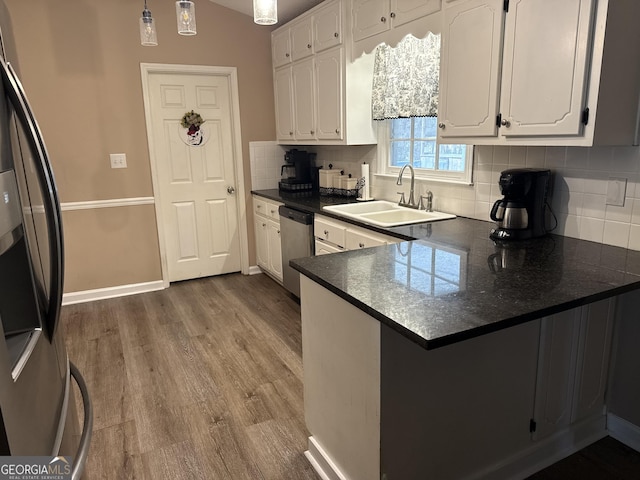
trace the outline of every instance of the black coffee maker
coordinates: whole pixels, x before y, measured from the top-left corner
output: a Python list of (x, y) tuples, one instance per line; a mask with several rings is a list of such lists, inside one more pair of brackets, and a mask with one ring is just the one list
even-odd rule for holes
[[(306, 191), (314, 188), (314, 170), (317, 176), (317, 169), (314, 168), (316, 154), (296, 149), (291, 149), (285, 153), (284, 158), (286, 163), (281, 166), (281, 176), (283, 177), (279, 183), (279, 189), (286, 191)], [(316, 177), (315, 182), (317, 185), (317, 179)]]
[(499, 184), (503, 198), (495, 202), (491, 210), (490, 217), (497, 223), (497, 227), (491, 231), (490, 237), (495, 240), (523, 240), (542, 236), (547, 233), (545, 222), (545, 211), (551, 170), (545, 169), (523, 168), (521, 169), (511, 169), (501, 172)]

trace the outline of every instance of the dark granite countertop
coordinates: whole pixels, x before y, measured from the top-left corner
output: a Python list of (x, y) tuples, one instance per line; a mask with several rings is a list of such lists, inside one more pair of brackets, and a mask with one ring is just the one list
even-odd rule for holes
[[(404, 238), (419, 239), (391, 245), (293, 260), (292, 266), (308, 277), (425, 348), (434, 349), (640, 288), (640, 252), (561, 236), (553, 235), (523, 242), (498, 244), (488, 237), (493, 223), (459, 217), (451, 220), (378, 230)], [(324, 197), (308, 201), (307, 211), (326, 214), (321, 209)], [(295, 206), (274, 190), (278, 198), (268, 197)]]

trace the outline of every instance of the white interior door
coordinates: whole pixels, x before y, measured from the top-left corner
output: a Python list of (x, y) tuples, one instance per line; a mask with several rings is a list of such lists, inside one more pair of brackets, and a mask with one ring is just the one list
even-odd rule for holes
[[(234, 139), (230, 80), (228, 75), (176, 73), (151, 73), (148, 78), (148, 125), (150, 129), (153, 161), (155, 165), (155, 194), (160, 212), (159, 219), (159, 232), (164, 238), (166, 264), (169, 281), (175, 281), (240, 271), (241, 267), (238, 212), (237, 208)], [(200, 114), (205, 121), (201, 128), (202, 142), (198, 145), (188, 145), (186, 131), (180, 124), (182, 116), (191, 109)]]

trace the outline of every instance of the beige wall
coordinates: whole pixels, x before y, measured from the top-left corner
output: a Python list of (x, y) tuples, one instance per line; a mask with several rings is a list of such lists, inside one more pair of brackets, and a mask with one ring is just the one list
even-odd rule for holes
[[(274, 139), (275, 133), (270, 51), (270, 29), (254, 25), (252, 18), (204, 0), (196, 2), (198, 34), (192, 38), (177, 35), (174, 2), (169, 0), (147, 2), (157, 23), (159, 47), (142, 47), (139, 42), (138, 23), (144, 0), (68, 0), (55, 2), (48, 0), (5, 0), (12, 18), (22, 79), (47, 143), (62, 203), (84, 201), (153, 196), (147, 143), (139, 63), (190, 64), (237, 67), (238, 73), (242, 138), (242, 152), (247, 194), (250, 190), (249, 141)], [(64, 219), (67, 247), (66, 292), (105, 287), (160, 279), (159, 255), (153, 208), (141, 209), (134, 214), (115, 213), (105, 208), (94, 211), (90, 222), (85, 222), (87, 216), (71, 212), (65, 213)], [(128, 169), (114, 170), (109, 167), (109, 153), (127, 153)], [(151, 250), (149, 255), (124, 259), (120, 254), (124, 249)], [(119, 218), (118, 235), (105, 235), (115, 214)], [(114, 268), (98, 268), (90, 259), (100, 255), (104, 264)], [(150, 231), (140, 232), (141, 225)], [(250, 241), (253, 229), (249, 224)]]

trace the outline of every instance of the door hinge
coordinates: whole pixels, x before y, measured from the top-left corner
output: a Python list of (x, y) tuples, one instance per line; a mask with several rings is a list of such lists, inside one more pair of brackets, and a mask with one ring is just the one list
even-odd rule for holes
[(589, 108), (587, 107), (583, 110), (582, 115), (582, 122), (585, 126), (586, 125), (588, 124), (589, 116)]
[(534, 419), (530, 419), (529, 429), (530, 433), (534, 433), (536, 430), (537, 425), (535, 420)]
[(499, 113), (496, 118), (496, 126), (498, 127), (502, 126), (501, 125), (502, 118), (501, 113)]
[(509, 8), (509, 0), (504, 0), (503, 5), (503, 10), (506, 12), (508, 12)]

